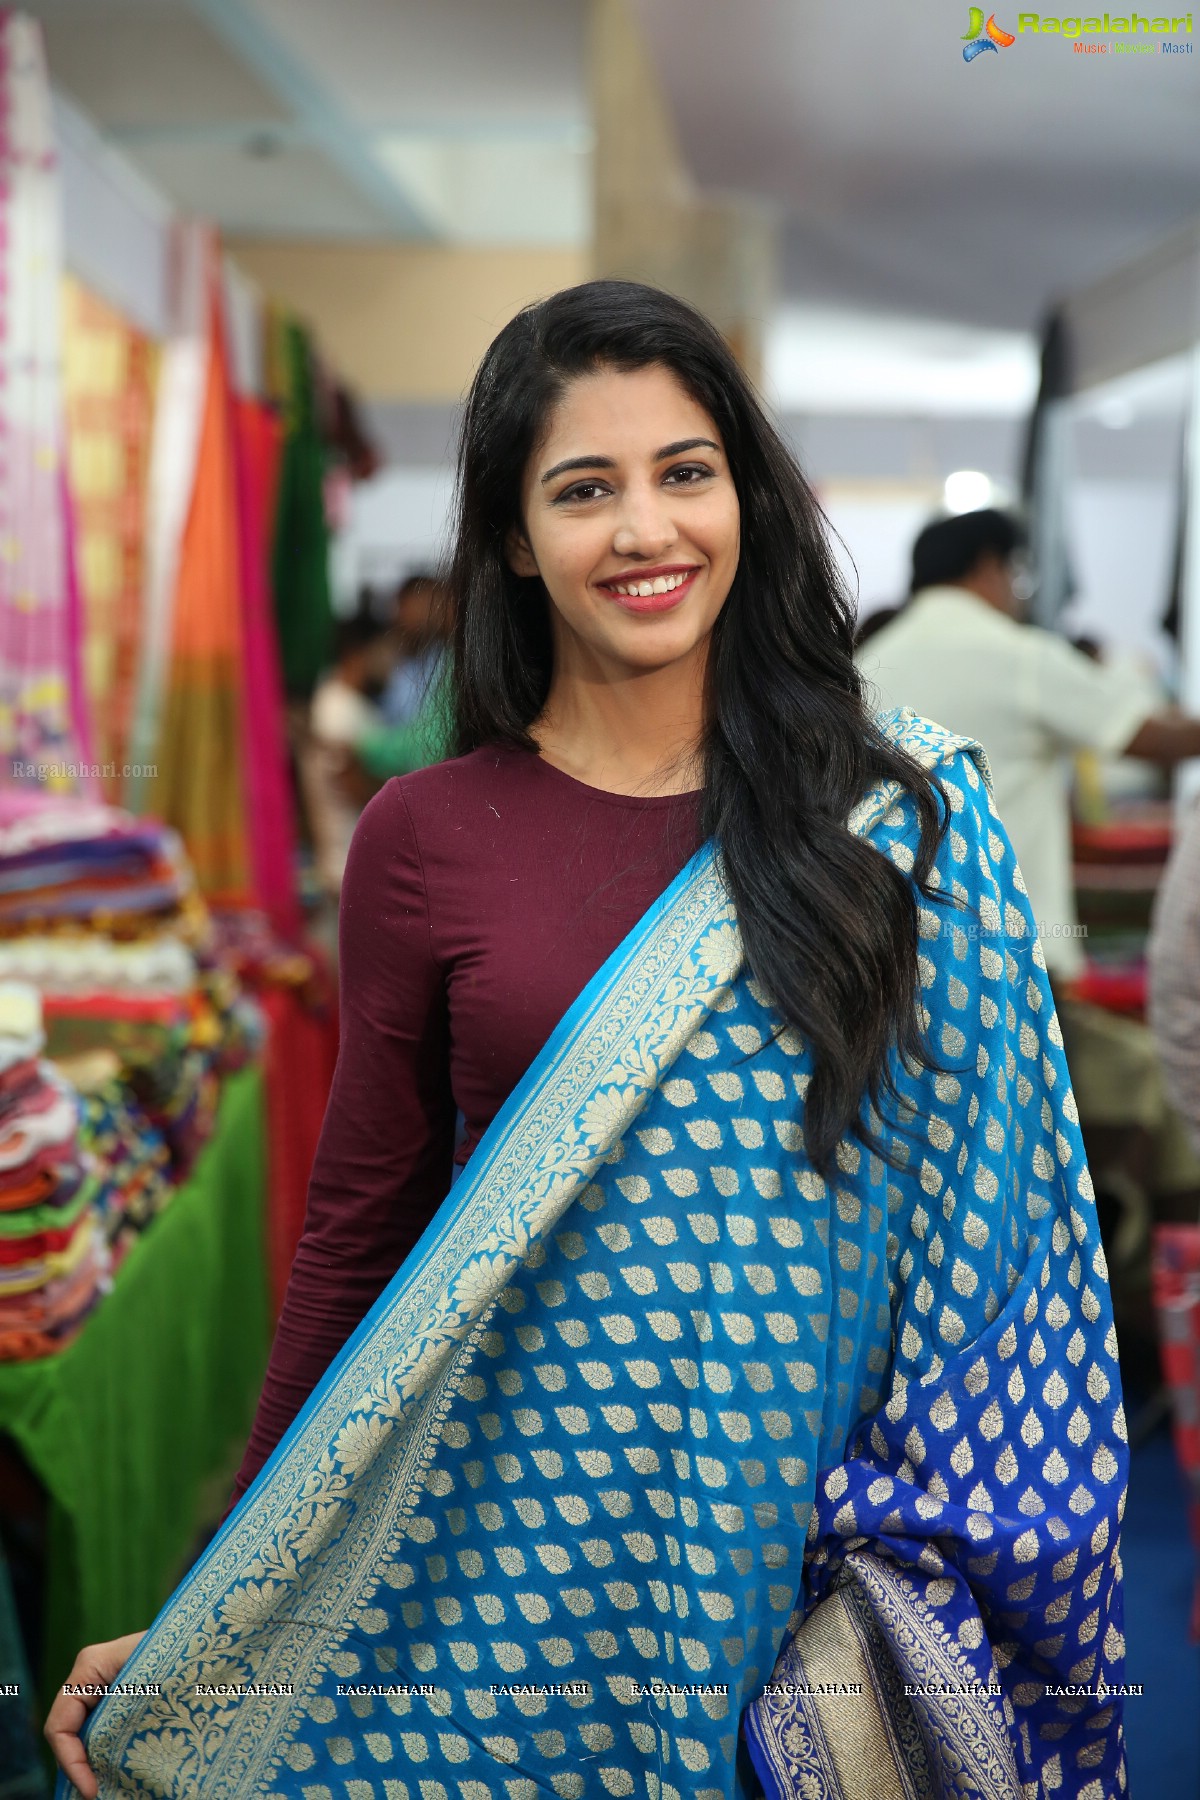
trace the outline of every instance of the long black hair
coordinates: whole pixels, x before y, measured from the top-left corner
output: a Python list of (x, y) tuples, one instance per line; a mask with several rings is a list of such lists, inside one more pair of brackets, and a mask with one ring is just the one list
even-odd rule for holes
[[(553, 671), (549, 603), (540, 579), (517, 577), (505, 551), (513, 528), (522, 529), (522, 478), (568, 382), (596, 370), (666, 367), (718, 426), (741, 506), (741, 552), (733, 586), (713, 630), (709, 661), (702, 826), (719, 848), (724, 877), (736, 908), (748, 967), (813, 1053), (813, 1073), (805, 1098), (804, 1141), (812, 1166), (831, 1178), (839, 1141), (848, 1133), (895, 1165), (899, 1159), (864, 1114), (864, 1095), (877, 1113), (884, 1095), (899, 1098), (889, 1060), (896, 1048), (910, 1066), (939, 1066), (923, 1042), (918, 977), (918, 890), (936, 900), (925, 884), (946, 825), (932, 782), (919, 765), (882, 737), (868, 711), (853, 656), (854, 606), (829, 548), (823, 514), (791, 453), (765, 416), (749, 383), (717, 329), (682, 300), (642, 284), (604, 280), (570, 288), (517, 314), (490, 345), (472, 385), (461, 429), (457, 529), (450, 576), (455, 608), (454, 697), (458, 753), (496, 742), (536, 749), (530, 729), (545, 704)], [(914, 796), (921, 836), (910, 880), (891, 861), (847, 829), (847, 816), (873, 783), (893, 778)]]

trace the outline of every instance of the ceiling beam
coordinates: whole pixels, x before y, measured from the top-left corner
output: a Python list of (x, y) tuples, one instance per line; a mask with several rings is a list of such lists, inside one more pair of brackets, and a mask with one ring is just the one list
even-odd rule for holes
[(270, 141), (281, 148), (297, 145), (308, 148), (317, 147), (311, 128), (298, 120), (248, 117), (243, 119), (190, 121), (175, 123), (143, 123), (105, 127), (105, 139), (132, 151), (144, 146), (173, 145), (207, 147), (250, 146), (256, 141)]
[[(240, 0), (187, 0), (187, 4), (293, 113), (296, 126), (307, 141), (320, 149), (390, 223), (400, 238), (429, 242), (438, 235), (432, 222), (408, 194), (380, 165), (367, 141), (342, 112), (300, 58)], [(282, 140), (287, 131), (276, 131)]]

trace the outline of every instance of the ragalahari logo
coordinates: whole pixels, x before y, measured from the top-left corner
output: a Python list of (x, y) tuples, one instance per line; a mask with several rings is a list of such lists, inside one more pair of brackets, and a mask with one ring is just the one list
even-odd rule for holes
[(1012, 46), (1015, 41), (1014, 35), (1003, 30), (997, 23), (993, 14), (988, 17), (985, 26), (983, 9), (979, 6), (971, 6), (969, 10), (969, 29), (963, 38), (963, 57), (965, 62), (969, 63), (982, 53)]

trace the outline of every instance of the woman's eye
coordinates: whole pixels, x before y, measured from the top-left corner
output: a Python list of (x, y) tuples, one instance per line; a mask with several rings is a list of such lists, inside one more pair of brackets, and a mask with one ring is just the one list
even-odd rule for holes
[(562, 492), (557, 498), (557, 504), (572, 501), (587, 501), (607, 491), (601, 483), (595, 482), (583, 482), (575, 484)]
[(665, 479), (675, 485), (690, 485), (711, 475), (711, 470), (703, 465), (682, 465), (669, 471)]

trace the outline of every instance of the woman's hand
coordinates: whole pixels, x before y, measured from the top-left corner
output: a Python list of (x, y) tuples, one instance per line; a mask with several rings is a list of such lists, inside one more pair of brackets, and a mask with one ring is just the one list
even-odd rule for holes
[[(95, 1800), (100, 1785), (91, 1769), (79, 1734), (87, 1715), (103, 1695), (60, 1692), (45, 1722), (44, 1734), (62, 1771), (73, 1783), (85, 1800)], [(145, 1633), (138, 1632), (105, 1643), (86, 1647), (78, 1655), (63, 1687), (85, 1684), (105, 1686), (117, 1677)]]

